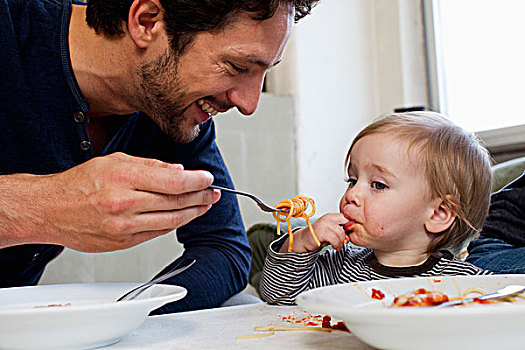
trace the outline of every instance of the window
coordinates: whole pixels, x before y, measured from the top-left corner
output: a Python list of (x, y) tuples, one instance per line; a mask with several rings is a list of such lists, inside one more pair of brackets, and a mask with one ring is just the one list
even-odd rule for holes
[(494, 155), (508, 153), (505, 158), (510, 158), (521, 152), (525, 153), (525, 109), (521, 106), (525, 96), (525, 45), (522, 40), (525, 29), (525, 22), (522, 17), (525, 12), (525, 0), (424, 0), (424, 13), (428, 55), (431, 108), (450, 116), (456, 123), (469, 130), (477, 132)]

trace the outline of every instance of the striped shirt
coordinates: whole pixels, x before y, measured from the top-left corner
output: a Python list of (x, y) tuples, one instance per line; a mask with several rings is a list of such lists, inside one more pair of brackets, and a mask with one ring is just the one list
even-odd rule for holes
[(330, 250), (301, 253), (277, 253), (286, 238), (286, 235), (270, 244), (264, 266), (260, 286), (261, 297), (270, 304), (290, 305), (295, 304), (295, 300), (301, 292), (319, 287), (344, 283), (403, 277), (417, 277), (459, 275), (484, 275), (493, 273), (456, 258), (448, 251), (434, 253), (421, 265), (406, 267), (388, 267), (379, 263), (372, 249), (356, 248), (346, 244), (341, 251)]

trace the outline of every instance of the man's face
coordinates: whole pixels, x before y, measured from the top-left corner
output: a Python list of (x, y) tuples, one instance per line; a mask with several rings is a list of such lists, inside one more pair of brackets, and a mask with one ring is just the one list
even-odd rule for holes
[(181, 57), (174, 57), (167, 42), (165, 53), (139, 67), (139, 97), (141, 101), (141, 110), (145, 112), (158, 124), (161, 129), (177, 142), (191, 142), (198, 134), (200, 125), (218, 113), (223, 112), (235, 107), (243, 114), (248, 115), (254, 113), (260, 96), (263, 80), (267, 70), (279, 62), (292, 29), (294, 17), (294, 8), (290, 6), (280, 6), (273, 17), (264, 21), (253, 20), (249, 13), (241, 12), (233, 22), (217, 33), (204, 32), (197, 34), (194, 40), (186, 49)]

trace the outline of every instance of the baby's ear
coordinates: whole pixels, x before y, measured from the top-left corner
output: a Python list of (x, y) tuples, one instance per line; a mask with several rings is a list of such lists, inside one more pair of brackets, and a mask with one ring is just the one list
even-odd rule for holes
[(440, 199), (436, 200), (433, 211), (426, 221), (425, 226), (426, 230), (431, 233), (440, 233), (448, 229), (452, 224), (457, 216), (455, 211), (451, 209), (450, 205), (446, 202)]

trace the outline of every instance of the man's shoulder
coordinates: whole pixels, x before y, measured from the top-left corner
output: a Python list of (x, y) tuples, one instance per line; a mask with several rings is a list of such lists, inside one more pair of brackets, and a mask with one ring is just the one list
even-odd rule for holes
[(20, 20), (26, 18), (32, 14), (37, 13), (42, 14), (46, 14), (46, 13), (51, 15), (61, 11), (62, 8), (69, 3), (62, 0), (0, 0), (0, 9), (5, 9), (9, 11), (1, 11), (0, 14), (3, 16), (9, 16), (16, 19)]
[[(3, 69), (3, 78), (0, 82), (0, 100), (9, 100), (11, 110), (15, 104), (18, 110), (25, 110), (24, 114), (28, 114), (29, 98), (40, 110), (46, 108), (45, 101), (50, 97), (56, 97), (64, 83), (62, 72), (64, 61), (59, 53), (61, 48), (67, 47), (67, 20), (69, 14), (66, 10), (68, 3), (55, 0), (0, 0), (0, 65)], [(45, 78), (46, 84), (41, 84)]]
[(0, 0), (0, 35), (4, 43), (8, 38), (12, 40), (16, 40), (19, 46), (24, 46), (28, 40), (34, 41), (38, 42), (52, 33), (51, 28), (58, 28), (60, 22), (59, 19), (67, 3), (59, 0)]

